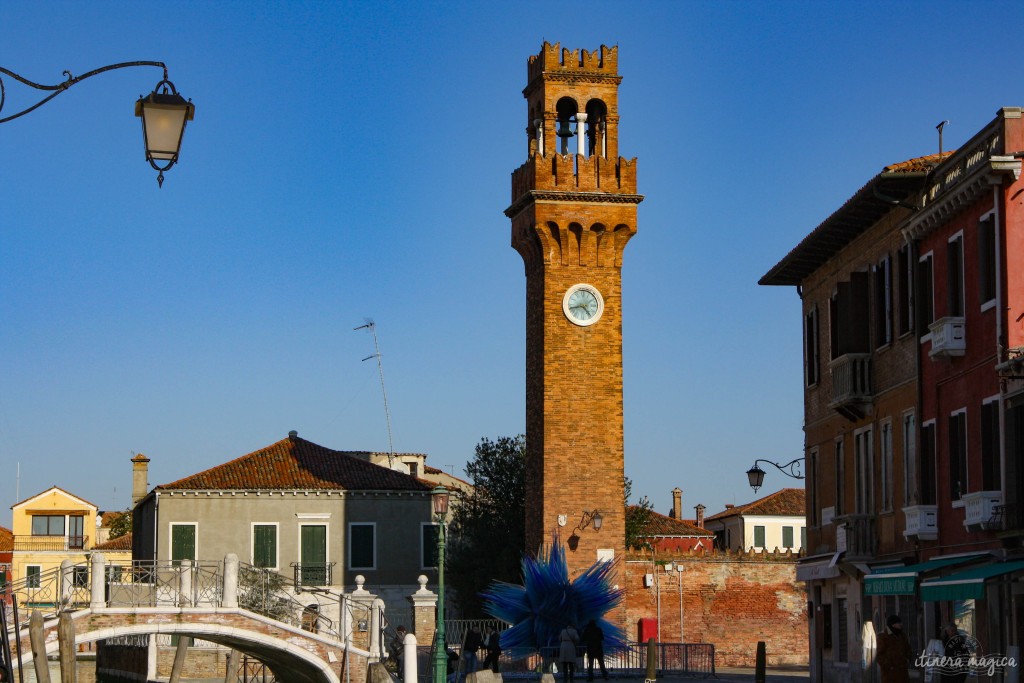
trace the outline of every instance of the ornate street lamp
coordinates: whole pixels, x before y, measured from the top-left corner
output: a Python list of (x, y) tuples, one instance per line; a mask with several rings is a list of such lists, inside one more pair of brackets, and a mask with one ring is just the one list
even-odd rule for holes
[(437, 553), (438, 579), (438, 601), (436, 613), (435, 647), (434, 652), (434, 672), (433, 683), (446, 683), (447, 675), (447, 651), (445, 637), (444, 608), (445, 601), (444, 582), (445, 547), (447, 528), (447, 517), (450, 493), (445, 487), (438, 485), (431, 492), (432, 502), (435, 521), (439, 526), (438, 530)]
[(760, 459), (756, 459), (752, 468), (747, 471), (748, 481), (752, 489), (756, 492), (762, 485), (765, 475), (765, 471), (758, 466), (758, 463), (765, 463), (771, 465), (787, 476), (797, 479), (805, 479), (800, 470), (804, 458), (800, 457), (784, 465), (780, 465), (771, 461)]
[[(8, 117), (0, 118), (0, 124), (16, 119), (36, 109), (79, 82), (98, 74), (116, 69), (138, 66), (155, 66), (163, 69), (163, 78), (149, 95), (136, 101), (135, 115), (142, 118), (144, 140), (146, 147), (146, 159), (158, 173), (158, 185), (162, 187), (163, 173), (178, 161), (185, 124), (194, 118), (195, 106), (178, 94), (173, 84), (168, 79), (167, 67), (163, 62), (138, 61), (114, 64), (96, 69), (74, 78), (69, 71), (63, 71), (66, 80), (55, 85), (45, 85), (34, 82), (0, 66), (0, 74), (5, 74), (35, 89), (53, 92), (33, 105)], [(4, 80), (0, 77), (0, 111), (2, 111), (5, 100)], [(158, 166), (157, 161), (168, 162), (162, 166)]]

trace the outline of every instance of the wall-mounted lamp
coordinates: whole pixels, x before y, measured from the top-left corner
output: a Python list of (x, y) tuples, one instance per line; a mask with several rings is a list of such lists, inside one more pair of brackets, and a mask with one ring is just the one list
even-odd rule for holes
[(765, 474), (765, 471), (758, 466), (758, 463), (765, 463), (771, 465), (787, 476), (797, 479), (805, 479), (800, 470), (804, 458), (800, 457), (784, 465), (780, 465), (771, 461), (760, 459), (756, 459), (752, 468), (747, 471), (748, 481), (751, 487), (755, 492), (762, 486)]
[(581, 521), (577, 528), (582, 530), (592, 525), (595, 531), (600, 531), (603, 523), (603, 516), (599, 511), (595, 510), (592, 512), (588, 511), (584, 511)]
[[(138, 61), (114, 64), (98, 68), (76, 77), (69, 71), (63, 71), (66, 80), (54, 85), (36, 83), (0, 66), (0, 74), (8, 76), (27, 86), (50, 93), (40, 101), (18, 112), (0, 118), (0, 124), (11, 121), (31, 112), (85, 79), (112, 70), (140, 66), (151, 66), (163, 69), (163, 78), (150, 95), (136, 101), (136, 116), (143, 118), (143, 129), (147, 160), (158, 173), (158, 184), (162, 187), (163, 173), (178, 161), (183, 133), (187, 121), (194, 118), (195, 106), (178, 94), (174, 86), (168, 79), (167, 67), (163, 62), (147, 61)], [(5, 103), (5, 85), (0, 76), (0, 111)], [(167, 162), (162, 166), (158, 166), (156, 161)]]

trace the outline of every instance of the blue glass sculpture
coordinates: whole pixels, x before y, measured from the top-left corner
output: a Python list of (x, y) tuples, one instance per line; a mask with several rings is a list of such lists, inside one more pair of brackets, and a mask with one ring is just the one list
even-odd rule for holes
[(625, 645), (625, 635), (621, 628), (602, 617), (621, 602), (624, 592), (611, 586), (610, 577), (615, 566), (614, 562), (596, 562), (573, 580), (569, 580), (564, 548), (555, 536), (549, 548), (535, 558), (524, 555), (522, 562), (523, 586), (497, 581), (481, 595), (484, 599), (484, 611), (491, 616), (514, 625), (502, 633), (500, 641), (503, 650), (518, 647), (541, 648), (557, 646), (559, 632), (570, 624), (580, 632), (593, 619), (603, 631), (605, 650), (614, 650)]

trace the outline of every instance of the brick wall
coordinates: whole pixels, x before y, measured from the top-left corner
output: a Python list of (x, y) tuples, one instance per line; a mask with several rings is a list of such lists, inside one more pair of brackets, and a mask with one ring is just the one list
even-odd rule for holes
[[(705, 554), (682, 554), (657, 557), (657, 568), (653, 567), (650, 555), (632, 553), (626, 563), (624, 575), (626, 596), (624, 614), (628, 639), (636, 640), (638, 619), (658, 617), (658, 597), (660, 593), (660, 642), (680, 643), (680, 575), (674, 568), (671, 573), (664, 569), (664, 562), (681, 563), (685, 568), (681, 576), (683, 624), (683, 641), (689, 643), (705, 642), (715, 644), (717, 666), (754, 666), (757, 641), (765, 641), (769, 664), (808, 664), (808, 627), (805, 584), (796, 580), (796, 555), (777, 553), (716, 552)], [(657, 584), (645, 588), (644, 576), (657, 573)]]

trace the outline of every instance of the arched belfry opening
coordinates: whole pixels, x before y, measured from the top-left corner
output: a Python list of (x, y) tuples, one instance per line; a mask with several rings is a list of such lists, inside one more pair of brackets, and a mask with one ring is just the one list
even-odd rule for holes
[(606, 105), (601, 99), (591, 99), (586, 106), (586, 137), (587, 143), (586, 147), (588, 156), (596, 156), (607, 157), (607, 124), (608, 110)]
[[(575, 136), (579, 130), (578, 106), (575, 100), (569, 97), (563, 97), (556, 103), (556, 132), (559, 142), (558, 147), (559, 153), (564, 155), (569, 154), (569, 140)], [(576, 153), (582, 153), (581, 145), (577, 144)]]

